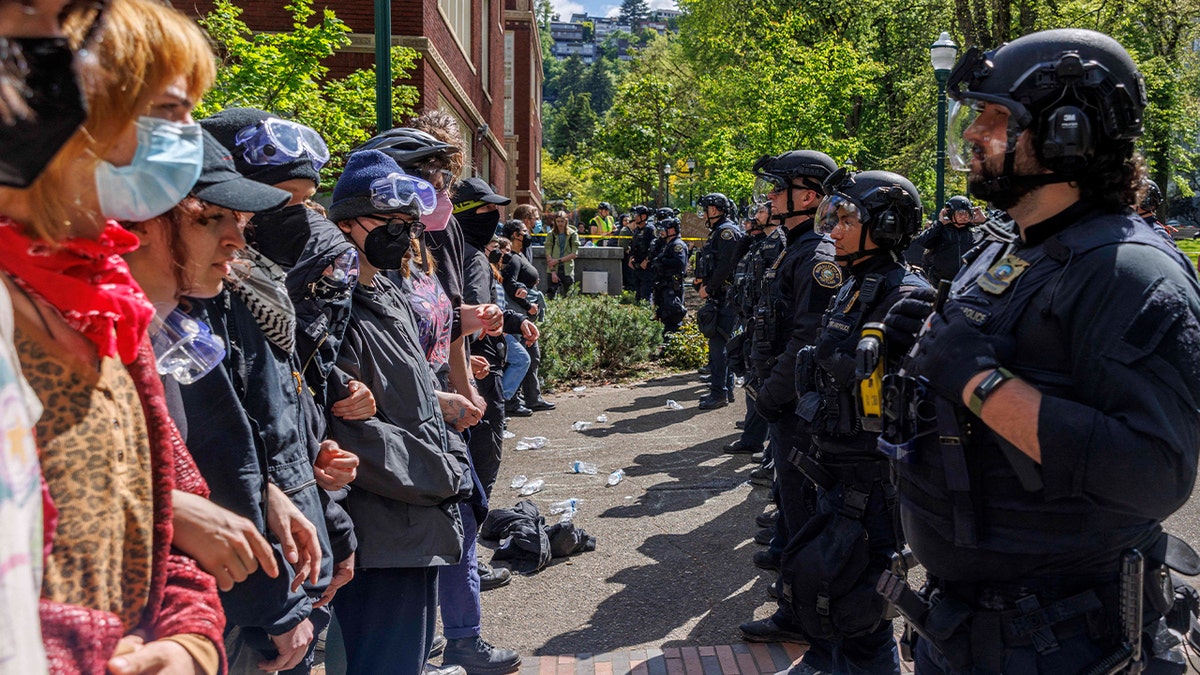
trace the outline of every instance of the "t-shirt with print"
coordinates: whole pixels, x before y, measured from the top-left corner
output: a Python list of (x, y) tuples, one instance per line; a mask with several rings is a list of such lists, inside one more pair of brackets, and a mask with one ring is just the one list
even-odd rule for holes
[(449, 375), (449, 358), (453, 318), (453, 307), (450, 299), (443, 289), (437, 277), (425, 274), (414, 260), (410, 265), (410, 274), (405, 281), (403, 288), (409, 298), (409, 303), (416, 317), (420, 343), (428, 360), (441, 385), (447, 385)]
[(43, 509), (39, 462), (32, 428), (43, 411), (39, 399), (23, 378), (13, 345), (13, 318), (10, 298), (4, 284), (0, 282), (0, 521), (3, 525), (0, 529), (0, 674), (39, 674), (47, 672), (40, 630), (38, 608), (43, 570)]

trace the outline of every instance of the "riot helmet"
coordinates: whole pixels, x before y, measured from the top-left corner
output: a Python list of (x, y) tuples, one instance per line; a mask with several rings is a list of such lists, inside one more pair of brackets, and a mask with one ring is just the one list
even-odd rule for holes
[(613, 210), (611, 205), (607, 202), (600, 202), (597, 207), (597, 210), (607, 210), (610, 214)]
[[(880, 253), (904, 250), (922, 223), (922, 210), (919, 193), (908, 179), (898, 174), (886, 171), (873, 171), (853, 172), (842, 167), (829, 176), (823, 184), (824, 197), (817, 209), (814, 228), (818, 234), (829, 235), (839, 223), (841, 210), (856, 214), (861, 225), (859, 247), (856, 252), (845, 256), (839, 255), (836, 259), (849, 262)], [(865, 247), (868, 232), (876, 247), (871, 249)]]
[[(1027, 191), (1042, 185), (1076, 180), (1091, 169), (1098, 145), (1108, 146), (1141, 137), (1147, 97), (1143, 78), (1127, 51), (1110, 36), (1084, 29), (1058, 29), (1032, 33), (985, 53), (974, 46), (960, 60), (948, 79), (948, 94), (953, 101), (950, 118), (950, 160), (955, 169), (969, 170), (976, 143), (986, 143), (1005, 158), (1002, 174), (971, 181), (971, 193), (1005, 209)], [(1008, 113), (1005, 138), (986, 137), (969, 142), (964, 135), (988, 103), (1002, 106)], [(1014, 166), (1018, 138), (1026, 129), (1031, 132), (1033, 149), (1041, 166), (1051, 171), (1047, 174), (1017, 175)]]
[(669, 208), (658, 208), (655, 213), (655, 225), (661, 231), (665, 228), (673, 228), (678, 233), (680, 223), (678, 216), (679, 212), (677, 209)]
[(638, 223), (644, 223), (652, 213), (652, 210), (647, 206), (639, 204), (631, 208), (630, 213), (633, 215), (635, 224)]
[(1146, 213), (1153, 213), (1157, 211), (1162, 201), (1162, 194), (1156, 182), (1148, 178), (1143, 178), (1142, 195), (1139, 206), (1140, 211)]
[(710, 193), (702, 196), (697, 202), (698, 211), (697, 215), (704, 220), (710, 229), (714, 226), (714, 222), (707, 214), (707, 207), (711, 206), (716, 208), (723, 214), (715, 221), (718, 222), (727, 218), (729, 213), (736, 213), (736, 207), (730, 199), (721, 193)]
[(758, 204), (766, 204), (770, 210), (770, 195), (779, 191), (788, 190), (787, 200), (787, 212), (771, 213), (770, 219), (781, 223), (792, 217), (803, 215), (814, 215), (815, 209), (797, 210), (793, 202), (792, 187), (799, 187), (822, 193), (822, 182), (838, 168), (836, 162), (824, 153), (807, 150), (793, 150), (776, 156), (766, 155), (759, 158), (751, 168), (756, 178), (752, 200)]

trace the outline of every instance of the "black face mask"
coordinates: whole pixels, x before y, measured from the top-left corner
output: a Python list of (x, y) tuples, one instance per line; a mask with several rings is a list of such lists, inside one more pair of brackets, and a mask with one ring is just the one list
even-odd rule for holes
[(0, 185), (25, 188), (33, 183), (61, 148), (73, 135), (86, 118), (86, 102), (79, 85), (74, 65), (75, 55), (65, 38), (7, 38), (11, 48), (20, 48), (27, 66), (25, 102), (33, 113), (26, 119), (20, 119), (11, 125), (0, 123)]
[(473, 211), (454, 215), (461, 227), (465, 242), (480, 250), (484, 249), (495, 235), (497, 226), (501, 215), (497, 209), (483, 213)]
[(407, 230), (397, 235), (392, 234), (387, 226), (379, 226), (367, 234), (362, 249), (367, 261), (373, 266), (381, 270), (391, 270), (400, 269), (404, 263), (404, 258), (411, 248), (411, 238)]
[(296, 204), (275, 212), (256, 215), (252, 221), (253, 228), (247, 233), (252, 235), (252, 243), (259, 252), (284, 268), (290, 270), (300, 260), (311, 233), (307, 210), (304, 204)]
[(502, 261), (503, 253), (498, 249), (494, 249), (488, 253), (487, 258), (488, 256), (489, 263), (494, 264), (498, 264)]

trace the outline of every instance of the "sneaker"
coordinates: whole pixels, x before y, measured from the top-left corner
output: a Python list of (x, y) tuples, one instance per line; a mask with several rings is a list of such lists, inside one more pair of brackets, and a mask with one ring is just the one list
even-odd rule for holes
[(728, 405), (728, 402), (723, 394), (712, 394), (710, 393), (699, 400), (698, 407), (701, 410), (708, 410), (722, 408)]
[(765, 546), (770, 544), (775, 534), (774, 528), (765, 528), (759, 530), (754, 537), (754, 543)]
[(512, 579), (511, 571), (503, 567), (495, 568), (484, 562), (480, 561), (477, 565), (480, 582), (480, 591), (492, 590), (506, 585), (510, 583)]
[(756, 567), (768, 571), (779, 572), (781, 564), (781, 558), (779, 554), (775, 554), (769, 551), (757, 551), (753, 557), (753, 562)]
[(455, 665), (449, 665), (437, 666), (427, 662), (424, 667), (423, 675), (467, 675), (467, 673), (462, 667)]
[(431, 643), (427, 659), (432, 660), (443, 653), (447, 644), (447, 640), (444, 635), (437, 634)]
[(773, 527), (777, 521), (779, 516), (779, 511), (777, 509), (758, 515), (755, 519), (756, 524), (760, 527)]
[(744, 443), (740, 440), (733, 443), (724, 445), (723, 448), (723, 452), (727, 454), (750, 454), (755, 451), (755, 447), (750, 444)]
[(760, 620), (747, 622), (740, 625), (739, 630), (744, 640), (752, 642), (770, 643), (775, 642), (790, 642), (803, 645), (809, 644), (807, 640), (800, 632), (786, 629), (777, 624), (774, 617), (770, 617)]
[(762, 467), (757, 467), (749, 472), (749, 482), (755, 485), (766, 487), (772, 487), (774, 480), (774, 474), (773, 470), (766, 469)]
[(467, 638), (449, 640), (443, 658), (443, 664), (460, 666), (466, 671), (466, 675), (496, 675), (515, 671), (520, 667), (521, 656), (515, 651), (496, 648), (480, 637), (476, 636)]
[(556, 408), (556, 404), (539, 397), (539, 398), (527, 407), (533, 411), (544, 411), (553, 410)]

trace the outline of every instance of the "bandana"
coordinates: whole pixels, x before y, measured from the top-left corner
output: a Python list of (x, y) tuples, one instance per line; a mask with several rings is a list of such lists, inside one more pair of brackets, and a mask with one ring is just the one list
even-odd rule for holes
[(248, 247), (238, 252), (243, 263), (238, 269), (242, 274), (229, 276), (231, 291), (242, 299), (254, 317), (256, 322), (269, 341), (285, 353), (291, 354), (295, 347), (296, 314), (285, 284), (286, 274), (281, 267), (252, 247)]
[(132, 276), (126, 263), (120, 256), (137, 248), (139, 239), (110, 219), (97, 239), (74, 237), (56, 243), (30, 239), (22, 230), (21, 226), (8, 218), (0, 217), (0, 267), (25, 289), (55, 307), (70, 326), (92, 342), (102, 358), (118, 355), (123, 363), (130, 364), (136, 359), (139, 347), (154, 313), (154, 308)]

